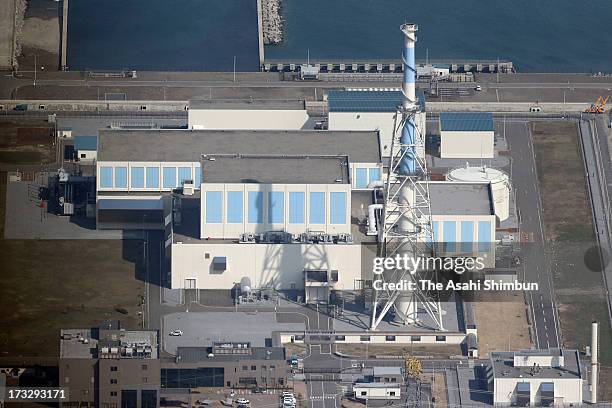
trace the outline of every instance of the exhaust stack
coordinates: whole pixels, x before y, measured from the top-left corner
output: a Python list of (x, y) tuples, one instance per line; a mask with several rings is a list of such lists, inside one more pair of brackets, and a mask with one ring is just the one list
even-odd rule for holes
[(591, 356), (591, 391), (590, 399), (591, 403), (596, 404), (597, 402), (597, 394), (598, 372), (598, 324), (595, 320), (592, 323)]

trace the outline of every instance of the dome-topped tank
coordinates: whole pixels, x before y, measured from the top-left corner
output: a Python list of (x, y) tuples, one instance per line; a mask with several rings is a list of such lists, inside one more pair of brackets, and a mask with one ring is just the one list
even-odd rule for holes
[(495, 210), (495, 215), (502, 221), (506, 220), (509, 216), (510, 180), (509, 176), (504, 172), (500, 170), (483, 166), (470, 166), (466, 162), (466, 166), (453, 169), (446, 176), (447, 181), (474, 182), (486, 182), (491, 183), (493, 197)]

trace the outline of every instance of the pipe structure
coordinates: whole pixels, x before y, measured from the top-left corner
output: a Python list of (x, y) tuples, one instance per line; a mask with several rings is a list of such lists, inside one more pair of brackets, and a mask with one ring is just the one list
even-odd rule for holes
[(591, 354), (591, 381), (590, 400), (592, 404), (597, 404), (597, 394), (598, 372), (598, 324), (595, 320), (592, 324)]
[[(416, 77), (415, 54), (416, 32), (419, 27), (415, 24), (404, 24), (400, 28), (404, 35), (404, 48), (402, 57), (403, 61), (403, 80), (402, 84), (403, 102), (403, 108), (406, 113), (414, 109), (416, 105), (416, 92), (415, 87)], [(403, 146), (403, 157), (399, 165), (401, 175), (409, 175), (414, 174), (416, 170), (415, 149), (414, 145), (415, 141), (416, 126), (412, 115), (409, 115), (404, 122), (400, 141)]]
[(368, 206), (368, 226), (367, 235), (370, 236), (378, 235), (378, 232), (376, 218), (376, 210), (383, 210), (384, 206), (383, 204), (372, 204)]

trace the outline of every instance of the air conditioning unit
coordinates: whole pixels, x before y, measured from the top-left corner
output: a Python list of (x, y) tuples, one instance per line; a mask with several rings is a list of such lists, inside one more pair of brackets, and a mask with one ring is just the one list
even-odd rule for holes
[(195, 189), (194, 184), (192, 180), (185, 180), (183, 186), (183, 195), (190, 196), (194, 195)]

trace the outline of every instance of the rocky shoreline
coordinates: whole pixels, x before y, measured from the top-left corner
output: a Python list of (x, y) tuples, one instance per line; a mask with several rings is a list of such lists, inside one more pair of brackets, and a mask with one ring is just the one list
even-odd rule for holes
[(280, 44), (283, 40), (283, 22), (281, 12), (281, 0), (261, 0), (262, 12), (263, 38), (264, 44)]

